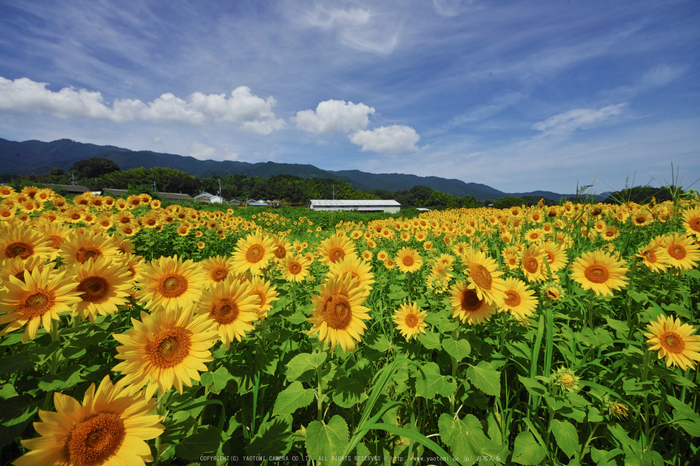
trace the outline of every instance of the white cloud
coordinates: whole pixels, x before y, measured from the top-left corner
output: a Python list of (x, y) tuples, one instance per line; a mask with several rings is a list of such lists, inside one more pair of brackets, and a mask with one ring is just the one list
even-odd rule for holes
[(225, 94), (204, 94), (198, 91), (192, 94), (185, 100), (167, 92), (148, 104), (136, 99), (116, 99), (111, 107), (106, 104), (100, 92), (82, 89), (64, 88), (56, 92), (46, 89), (47, 83), (38, 83), (24, 77), (13, 81), (0, 77), (0, 111), (12, 111), (22, 113), (46, 113), (62, 118), (78, 118), (101, 119), (117, 122), (124, 122), (137, 120), (199, 125), (209, 122), (222, 122), (229, 123), (244, 131), (262, 134), (268, 134), (285, 126), (285, 122), (275, 116), (271, 108), (276, 105), (275, 99), (271, 97), (264, 99), (253, 94), (247, 86), (241, 86), (233, 90), (229, 97)]
[(193, 141), (190, 146), (190, 150), (188, 155), (201, 160), (211, 159), (216, 153), (216, 149), (215, 148), (199, 142), (197, 141)]
[(354, 144), (362, 146), (362, 151), (371, 151), (389, 155), (394, 155), (403, 152), (409, 152), (417, 150), (415, 144), (419, 141), (420, 137), (413, 128), (407, 126), (394, 125), (387, 127), (381, 127), (371, 130), (359, 131), (348, 136), (351, 142)]
[(556, 115), (545, 120), (532, 125), (532, 129), (547, 133), (566, 134), (570, 133), (579, 128), (584, 128), (593, 126), (622, 113), (623, 109), (627, 104), (620, 104), (607, 106), (597, 110), (593, 109), (576, 109)]
[(344, 9), (340, 8), (328, 9), (317, 4), (314, 8), (304, 13), (303, 17), (306, 23), (310, 26), (336, 33), (339, 40), (342, 44), (353, 49), (385, 55), (390, 54), (398, 44), (398, 40), (402, 27), (401, 21), (394, 20), (391, 16), (384, 13), (375, 13), (367, 9), (359, 8)]
[(362, 103), (356, 104), (339, 100), (329, 100), (319, 103), (315, 111), (311, 110), (299, 111), (294, 119), (298, 128), (302, 130), (319, 134), (325, 132), (347, 132), (364, 130), (367, 126), (369, 122), (368, 115), (374, 113), (375, 109)]
[(484, 120), (496, 115), (511, 106), (527, 97), (526, 94), (519, 92), (512, 92), (495, 97), (490, 103), (473, 109), (450, 120), (447, 126), (452, 127)]

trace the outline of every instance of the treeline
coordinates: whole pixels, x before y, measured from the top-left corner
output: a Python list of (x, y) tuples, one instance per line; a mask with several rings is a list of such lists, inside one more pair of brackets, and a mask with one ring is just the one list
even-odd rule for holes
[(483, 207), (484, 204), (471, 195), (457, 196), (437, 191), (427, 186), (417, 185), (407, 190), (401, 190), (393, 191), (385, 190), (376, 190), (372, 193), (382, 199), (393, 199), (400, 203), (403, 207), (429, 208), (433, 209), (448, 208), (472, 208)]

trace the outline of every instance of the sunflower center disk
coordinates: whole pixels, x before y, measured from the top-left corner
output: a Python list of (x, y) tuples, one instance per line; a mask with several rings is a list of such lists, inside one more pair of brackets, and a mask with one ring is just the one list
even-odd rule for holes
[(685, 346), (683, 339), (678, 335), (674, 333), (667, 333), (663, 338), (664, 346), (666, 350), (672, 353), (678, 354), (684, 352)]
[(506, 298), (504, 300), (505, 305), (512, 307), (516, 307), (520, 304), (521, 300), (520, 295), (514, 291), (510, 290), (509, 290), (504, 294), (506, 294)]
[(188, 356), (191, 343), (189, 335), (185, 329), (180, 328), (176, 328), (167, 331), (157, 337), (147, 346), (146, 350), (150, 357), (152, 364), (158, 368), (168, 368), (176, 366)]
[(531, 257), (524, 261), (523, 265), (526, 271), (530, 273), (536, 273), (538, 269), (538, 264), (539, 266), (537, 259)]
[(29, 244), (21, 242), (18, 242), (9, 244), (6, 248), (6, 256), (9, 258), (20, 257), (24, 260), (33, 254), (33, 248)]
[(167, 298), (172, 298), (177, 297), (183, 294), (187, 289), (188, 283), (186, 279), (180, 275), (169, 275), (163, 278), (160, 284), (159, 288), (162, 295)]
[(98, 249), (90, 246), (85, 246), (87, 247), (82, 247), (77, 251), (76, 255), (76, 259), (81, 263), (85, 263), (87, 260), (92, 259), (94, 260), (102, 256), (102, 252)]
[(417, 314), (410, 313), (406, 315), (405, 321), (405, 325), (410, 328), (415, 328), (418, 323), (418, 319), (416, 315)]
[(352, 319), (351, 307), (348, 299), (344, 295), (338, 294), (334, 294), (326, 303), (324, 317), (327, 325), (334, 329), (343, 330), (348, 327)]
[(472, 268), (472, 279), (476, 285), (485, 290), (490, 290), (492, 283), (492, 278), (490, 273), (488, 269), (481, 264), (477, 264), (476, 266)]
[(23, 316), (28, 318), (41, 316), (47, 312), (54, 304), (54, 299), (53, 295), (45, 291), (38, 291), (26, 297), (22, 303), (21, 301), (18, 309), (23, 315)]
[(674, 245), (668, 249), (668, 254), (672, 256), (674, 259), (678, 260), (682, 260), (686, 255), (686, 249), (679, 245)]
[(461, 303), (462, 309), (468, 312), (472, 312), (478, 310), (481, 306), (482, 299), (481, 301), (474, 290), (467, 289), (463, 291)]
[(89, 466), (102, 464), (120, 449), (126, 435), (124, 424), (118, 414), (102, 412), (88, 417), (76, 425), (70, 433), (64, 446), (64, 451), (67, 455), (71, 464), (83, 466)]
[(236, 303), (228, 298), (224, 298), (217, 303), (211, 313), (211, 317), (220, 324), (228, 324), (235, 321), (239, 313), (239, 309)]
[(228, 273), (226, 269), (222, 268), (216, 268), (212, 274), (214, 280), (217, 282), (221, 281), (225, 279)]
[(274, 250), (274, 252), (275, 256), (279, 259), (281, 259), (285, 258), (286, 254), (286, 250), (283, 247), (279, 246)]
[(609, 278), (609, 273), (607, 268), (599, 265), (592, 265), (587, 267), (584, 273), (586, 278), (590, 281), (594, 283), (605, 283)]
[(409, 255), (402, 257), (402, 262), (404, 266), (409, 267), (413, 266), (415, 261), (413, 257)]
[(344, 258), (345, 256), (345, 252), (340, 248), (333, 248), (329, 253), (329, 257), (332, 262), (334, 263)]
[(251, 263), (256, 263), (263, 259), (264, 251), (262, 247), (258, 245), (254, 245), (248, 249), (246, 253), (246, 260)]
[(82, 296), (83, 301), (94, 302), (98, 302), (104, 299), (109, 290), (109, 283), (103, 277), (93, 276), (85, 279), (78, 285), (77, 290), (82, 292)]

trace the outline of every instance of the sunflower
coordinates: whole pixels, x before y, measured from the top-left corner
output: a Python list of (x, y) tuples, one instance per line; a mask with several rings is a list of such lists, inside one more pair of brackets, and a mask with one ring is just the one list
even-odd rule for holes
[(272, 302), (279, 300), (279, 294), (276, 290), (276, 287), (272, 286), (270, 282), (259, 276), (255, 276), (250, 279), (251, 288), (250, 293), (257, 296), (259, 300), (257, 304), (258, 306), (257, 312), (260, 318), (263, 319), (267, 317), (268, 311), (272, 309)]
[(528, 281), (533, 282), (542, 281), (546, 279), (547, 275), (544, 268), (545, 254), (541, 246), (533, 245), (524, 250), (520, 259), (520, 267)]
[(354, 243), (349, 238), (333, 235), (320, 243), (318, 250), (322, 257), (325, 264), (329, 265), (338, 261), (347, 256), (356, 254)]
[[(40, 256), (31, 256), (27, 259), (22, 261), (21, 257), (16, 257), (12, 259), (0, 262), (0, 283), (5, 283), (9, 281), (9, 277), (12, 275), (24, 283), (24, 270), (31, 272), (35, 269), (43, 270), (46, 267), (53, 269), (56, 264), (52, 262), (46, 263), (46, 259)], [(0, 285), (0, 291), (2, 288)]]
[(681, 319), (676, 319), (672, 316), (667, 317), (659, 316), (656, 322), (652, 321), (647, 326), (650, 332), (644, 334), (647, 339), (647, 343), (652, 345), (649, 350), (659, 350), (658, 359), (662, 359), (665, 355), (667, 368), (672, 365), (680, 367), (684, 371), (688, 368), (695, 368), (696, 361), (700, 361), (700, 336), (694, 334), (697, 330), (689, 324), (681, 324)]
[(408, 342), (412, 338), (416, 338), (420, 332), (425, 333), (425, 328), (428, 325), (424, 322), (427, 312), (422, 310), (417, 307), (416, 303), (410, 304), (403, 303), (395, 312), (393, 319), (396, 327)]
[(0, 225), (0, 260), (5, 260), (20, 257), (24, 260), (31, 256), (39, 256), (48, 259), (51, 255), (53, 250), (50, 244), (50, 240), (39, 232), (34, 230), (31, 226), (19, 224), (15, 222), (8, 222)]
[(584, 253), (581, 257), (576, 259), (572, 265), (572, 269), (571, 278), (580, 284), (585, 291), (591, 289), (598, 295), (613, 295), (613, 289), (619, 290), (626, 285), (627, 278), (625, 276), (627, 270), (623, 261), (620, 261), (608, 253), (601, 251), (595, 251)]
[(133, 282), (129, 269), (121, 263), (108, 260), (103, 257), (99, 257), (95, 260), (87, 261), (83, 264), (77, 264), (75, 267), (77, 286), (76, 290), (80, 292), (82, 301), (77, 304), (73, 311), (73, 316), (80, 315), (83, 319), (88, 318), (94, 323), (98, 313), (104, 316), (118, 312), (117, 306), (127, 304)]
[(395, 261), (400, 271), (406, 273), (410, 273), (418, 271), (423, 266), (423, 260), (419, 253), (412, 248), (404, 247), (398, 251), (396, 256)]
[(283, 276), (286, 281), (291, 282), (299, 282), (305, 279), (309, 274), (309, 270), (310, 262), (303, 256), (297, 253), (287, 255), (283, 267)]
[(144, 400), (140, 392), (131, 396), (121, 383), (113, 385), (108, 376), (104, 376), (96, 391), (94, 382), (85, 393), (82, 404), (72, 397), (57, 392), (53, 394), (56, 412), (39, 410), (39, 416), (42, 422), (34, 423), (35, 430), (40, 433), (41, 437), (21, 441), (22, 445), (30, 451), (12, 463), (17, 466), (50, 465), (142, 465), (153, 460), (150, 449), (145, 441), (159, 437), (166, 428), (160, 423), (162, 416), (152, 414), (156, 406), (156, 400)]
[(560, 367), (557, 371), (553, 373), (550, 377), (551, 382), (558, 386), (562, 390), (570, 393), (574, 393), (579, 392), (580, 388), (578, 384), (580, 377), (576, 376), (574, 371), (568, 368), (564, 367)]
[(560, 301), (564, 298), (566, 294), (564, 288), (558, 283), (553, 281), (543, 284), (541, 290), (541, 294), (549, 300), (555, 302)]
[(163, 257), (153, 260), (144, 266), (142, 270), (141, 289), (137, 293), (137, 297), (151, 307), (151, 311), (165, 310), (169, 311), (177, 307), (185, 307), (198, 300), (201, 295), (206, 279), (201, 269), (191, 260), (184, 261), (176, 256), (172, 257)]
[(259, 296), (251, 293), (251, 285), (247, 282), (242, 282), (236, 277), (230, 276), (223, 281), (215, 283), (209, 290), (204, 292), (198, 303), (196, 310), (197, 314), (205, 315), (216, 322), (216, 326), (221, 340), (227, 348), (234, 339), (240, 341), (246, 332), (255, 329), (251, 323), (259, 319), (257, 311), (259, 307)]
[(363, 306), (367, 296), (366, 292), (351, 276), (347, 275), (343, 277), (331, 276), (326, 284), (321, 286), (320, 295), (312, 295), (312, 301), (315, 307), (312, 311), (312, 317), (308, 319), (313, 325), (307, 335), (319, 334), (319, 339), (329, 344), (332, 351), (337, 344), (345, 351), (353, 351), (355, 347), (355, 340), (360, 341), (366, 327), (364, 320), (369, 319), (369, 309)]
[(0, 333), (3, 336), (26, 325), (23, 340), (34, 339), (41, 324), (49, 333), (52, 320), (60, 320), (59, 314), (70, 311), (73, 304), (78, 303), (81, 299), (79, 293), (75, 289), (75, 283), (72, 276), (66, 277), (66, 272), (57, 272), (48, 267), (42, 269), (36, 268), (30, 272), (24, 271), (24, 281), (20, 280), (14, 276), (10, 276), (8, 281), (4, 283), (7, 289), (0, 300), (0, 324), (10, 323)]
[(243, 240), (239, 241), (233, 256), (233, 268), (239, 273), (243, 273), (249, 271), (253, 274), (258, 274), (262, 269), (266, 268), (269, 262), (274, 257), (274, 243), (272, 239), (266, 236), (260, 231), (249, 235)]
[(131, 280), (136, 281), (140, 281), (142, 276), (141, 271), (144, 265), (145, 261), (143, 257), (133, 254), (123, 254), (118, 258), (123, 266), (127, 268), (130, 274)]
[(700, 206), (696, 206), (683, 212), (683, 225), (685, 229), (687, 235), (694, 235), (696, 239), (700, 239)]
[(72, 265), (78, 263), (83, 263), (88, 260), (103, 257), (110, 260), (118, 255), (119, 251), (112, 238), (106, 234), (96, 230), (84, 228), (71, 229), (71, 234), (61, 245), (61, 256), (68, 265)]
[(658, 236), (650, 240), (650, 241), (647, 245), (641, 248), (636, 256), (642, 259), (645, 266), (654, 272), (665, 272), (669, 265), (669, 259), (667, 252), (663, 246), (664, 238), (663, 236)]
[(504, 289), (505, 298), (503, 301), (502, 308), (508, 311), (521, 321), (525, 320), (534, 313), (539, 303), (534, 291), (528, 288), (527, 284), (523, 281), (513, 277), (509, 277), (504, 280), (505, 284), (505, 291)]
[(288, 240), (283, 237), (278, 235), (274, 235), (272, 239), (274, 244), (274, 250), (273, 250), (276, 260), (283, 261), (292, 247)]
[(490, 304), (499, 306), (503, 303), (505, 287), (505, 280), (499, 277), (504, 273), (499, 270), (498, 264), (491, 258), (481, 251), (472, 249), (468, 249), (463, 256), (463, 260), (466, 266), (466, 271), (469, 288), (475, 290), (479, 300), (484, 299)]
[(191, 386), (191, 380), (200, 380), (199, 372), (205, 372), (208, 368), (203, 364), (214, 360), (209, 350), (218, 339), (219, 335), (214, 322), (207, 315), (193, 316), (193, 304), (188, 304), (184, 307), (176, 306), (169, 312), (162, 312), (152, 315), (141, 311), (141, 321), (132, 318), (133, 328), (122, 334), (114, 334), (113, 338), (122, 344), (117, 349), (116, 359), (123, 360), (112, 369), (125, 375), (122, 382), (125, 386), (130, 385), (130, 394), (134, 394), (147, 384), (145, 395), (147, 399), (151, 398), (158, 388), (161, 395), (174, 386), (181, 395), (184, 385)]
[(467, 282), (458, 282), (451, 287), (449, 301), (452, 307), (452, 317), (458, 317), (463, 323), (467, 322), (470, 324), (479, 324), (490, 320), (490, 316), (497, 311), (483, 299), (479, 299), (476, 292), (468, 287)]
[(681, 235), (678, 233), (672, 233), (665, 236), (663, 242), (663, 247), (667, 256), (667, 261), (670, 266), (685, 270), (690, 270), (695, 267), (700, 259), (700, 248), (694, 243), (690, 237)]
[(366, 292), (369, 294), (375, 281), (371, 265), (370, 263), (355, 256), (346, 256), (345, 258), (330, 265), (329, 276), (333, 276), (342, 277), (348, 275), (352, 276), (357, 281), (359, 286), (365, 288)]
[(198, 266), (203, 270), (206, 276), (211, 283), (221, 282), (231, 274), (233, 274), (232, 258), (228, 258), (220, 255), (217, 255), (198, 262)]
[(558, 244), (548, 241), (542, 244), (542, 248), (545, 254), (545, 258), (548, 264), (549, 269), (553, 274), (563, 269), (568, 263), (568, 258), (565, 250), (563, 250)]

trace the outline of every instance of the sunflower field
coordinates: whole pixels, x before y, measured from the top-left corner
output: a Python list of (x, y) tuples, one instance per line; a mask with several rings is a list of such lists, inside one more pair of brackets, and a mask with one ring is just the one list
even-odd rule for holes
[(339, 465), (518, 464), (677, 465), (700, 464), (699, 371), (700, 327), (700, 199), (689, 196), (657, 204), (580, 204), (425, 212), (413, 217), (318, 213), (299, 208), (276, 211), (165, 206), (145, 193), (118, 199), (88, 194), (66, 199), (45, 188), (0, 186), (0, 448), (2, 465), (275, 464)]

